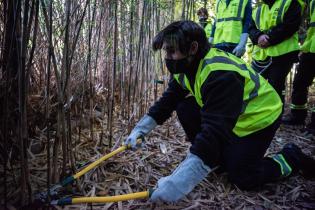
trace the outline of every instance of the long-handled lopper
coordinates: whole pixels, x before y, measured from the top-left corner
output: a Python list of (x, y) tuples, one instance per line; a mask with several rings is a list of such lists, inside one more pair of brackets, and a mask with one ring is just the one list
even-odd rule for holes
[[(114, 202), (130, 200), (135, 199), (145, 199), (150, 197), (153, 190), (150, 189), (146, 191), (134, 193), (127, 194), (123, 195), (99, 197), (75, 197), (77, 198), (68, 197), (56, 200), (52, 200), (50, 204), (53, 205), (66, 205), (80, 203), (97, 203)], [(59, 190), (67, 185), (73, 183), (77, 179), (89, 171), (97, 166), (102, 162), (106, 160), (119, 153), (131, 148), (130, 145), (123, 145), (117, 149), (106, 155), (105, 155), (92, 163), (80, 171), (73, 175), (66, 178), (58, 184), (54, 185), (49, 189), (49, 193), (51, 197), (56, 197)], [(46, 191), (35, 195), (35, 199), (40, 201), (46, 204), (48, 196), (48, 192)], [(143, 137), (138, 140), (138, 144), (141, 144)]]
[(149, 190), (141, 192), (127, 194), (114, 196), (109, 196), (89, 197), (78, 197), (74, 198), (70, 197), (60, 199), (51, 201), (50, 205), (65, 205), (83, 203), (101, 203), (114, 202), (130, 200), (141, 199), (145, 199), (150, 198), (151, 194), (152, 194), (153, 190)]

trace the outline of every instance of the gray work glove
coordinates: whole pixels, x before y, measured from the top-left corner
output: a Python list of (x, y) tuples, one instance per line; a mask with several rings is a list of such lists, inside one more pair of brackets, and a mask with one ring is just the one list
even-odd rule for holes
[(246, 45), (248, 37), (249, 36), (248, 33), (242, 33), (241, 35), (239, 44), (236, 46), (232, 52), (232, 53), (238, 57), (242, 57), (244, 54), (246, 50)]
[(208, 41), (211, 45), (213, 42), (214, 37), (213, 39), (213, 37), (209, 37), (208, 40)]
[(203, 162), (199, 157), (189, 152), (186, 158), (176, 169), (172, 174), (166, 177), (161, 178), (158, 182), (157, 187), (153, 192), (150, 198), (151, 202), (162, 202), (160, 201), (169, 202), (176, 202), (183, 198), (186, 195), (192, 191), (196, 185), (197, 185), (210, 173), (211, 169), (206, 165)]
[(148, 115), (144, 115), (142, 118), (136, 125), (129, 135), (124, 143), (125, 145), (129, 145), (134, 150), (142, 146), (142, 144), (140, 144), (136, 141), (141, 137), (143, 137), (146, 135), (157, 126), (157, 124), (155, 120), (151, 117)]

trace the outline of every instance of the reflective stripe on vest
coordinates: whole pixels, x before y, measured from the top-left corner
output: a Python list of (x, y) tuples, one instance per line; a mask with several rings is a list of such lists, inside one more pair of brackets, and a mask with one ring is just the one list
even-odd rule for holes
[(310, 5), (307, 7), (309, 8), (310, 22), (309, 27), (307, 31), (307, 35), (305, 40), (302, 46), (301, 47), (301, 51), (307, 53), (315, 53), (315, 0), (311, 0), (313, 1), (310, 1)]
[(240, 21), (243, 19), (239, 17), (230, 17), (228, 18), (222, 18), (217, 20), (217, 22), (230, 21)]
[(244, 87), (243, 102), (241, 111), (233, 131), (236, 135), (242, 137), (265, 128), (270, 125), (280, 116), (282, 109), (282, 105), (280, 97), (278, 95), (268, 82), (252, 69), (244, 63), (244, 61), (231, 54), (226, 53), (213, 47), (208, 53), (202, 61), (201, 59), (196, 75), (195, 82), (192, 87), (192, 89), (186, 76), (178, 74), (174, 75), (174, 77), (181, 86), (189, 91), (195, 97), (196, 101), (201, 108), (204, 104), (202, 100), (201, 89), (203, 84), (212, 72), (217, 71), (229, 71), (236, 72), (245, 79)]
[[(241, 18), (242, 16), (242, 11), (244, 3), (244, 0), (240, 0), (238, 4), (238, 2), (237, 0), (238, 5), (237, 16), (235, 17)], [(219, 7), (221, 2), (226, 0), (218, 0), (216, 7), (216, 14), (220, 13), (219, 12)], [(228, 8), (230, 4), (231, 6), (232, 1), (233, 0), (231, 0), (228, 6), (227, 6)], [(246, 8), (246, 5), (245, 6)], [(226, 10), (226, 7), (225, 8)]]
[(258, 90), (260, 86), (259, 76), (257, 72), (254, 71), (252, 72), (248, 70), (246, 65), (244, 64), (239, 64), (232, 60), (226, 57), (221, 56), (217, 56), (210, 59), (205, 59), (203, 63), (202, 69), (204, 69), (206, 65), (218, 63), (222, 63), (234, 65), (235, 66), (241, 70), (246, 71), (249, 73), (250, 77), (254, 83), (255, 85), (251, 92), (249, 94), (249, 98), (243, 101), (242, 107), (241, 114), (244, 113), (245, 110), (250, 100), (251, 100), (257, 96), (258, 96)]
[(272, 157), (274, 161), (278, 163), (280, 166), (282, 176), (286, 177), (290, 175), (292, 171), (292, 169), (288, 163), (286, 161), (282, 154), (276, 154), (276, 155)]
[(307, 109), (307, 104), (300, 105), (290, 104), (290, 108), (292, 109), (296, 109), (301, 110)]
[(248, 1), (249, 0), (231, 0), (229, 4), (227, 6), (226, 4), (226, 0), (217, 0), (216, 7), (216, 26), (215, 30), (213, 43), (215, 44), (224, 43), (233, 43), (237, 44), (240, 40), (240, 36), (242, 32), (243, 26), (242, 21), (244, 17), (245, 8)]
[[(282, 23), (285, 12), (287, 11), (290, 5), (292, 0), (276, 0), (270, 9), (268, 5), (263, 4), (256, 8), (253, 12), (252, 17), (255, 22), (257, 28), (261, 31), (265, 32), (277, 25)], [(269, 56), (273, 57), (278, 56), (294, 51), (299, 50), (298, 37), (297, 32), (289, 38), (276, 45), (270, 46), (264, 49), (261, 48), (255, 45), (253, 51), (253, 55), (252, 55), (254, 59), (260, 61), (265, 60)]]

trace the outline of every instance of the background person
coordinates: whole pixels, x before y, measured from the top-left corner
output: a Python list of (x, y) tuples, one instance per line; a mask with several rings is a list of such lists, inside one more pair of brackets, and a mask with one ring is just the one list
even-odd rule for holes
[(213, 25), (211, 37), (209, 38), (210, 42), (214, 44), (214, 47), (218, 48), (227, 52), (232, 53), (239, 57), (243, 56), (246, 50), (246, 45), (248, 37), (248, 29), (250, 24), (251, 18), (252, 13), (251, 0), (216, 0), (216, 14), (215, 21)]

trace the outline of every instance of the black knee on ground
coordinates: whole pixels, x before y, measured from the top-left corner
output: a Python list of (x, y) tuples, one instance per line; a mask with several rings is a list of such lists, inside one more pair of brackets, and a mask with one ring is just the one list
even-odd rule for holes
[(257, 179), (261, 179), (253, 174), (253, 172), (251, 172), (242, 167), (236, 167), (232, 169), (230, 168), (228, 171), (228, 178), (230, 182), (238, 187), (239, 189), (248, 191), (249, 190), (255, 190), (257, 189), (262, 186), (260, 185), (261, 181)]

